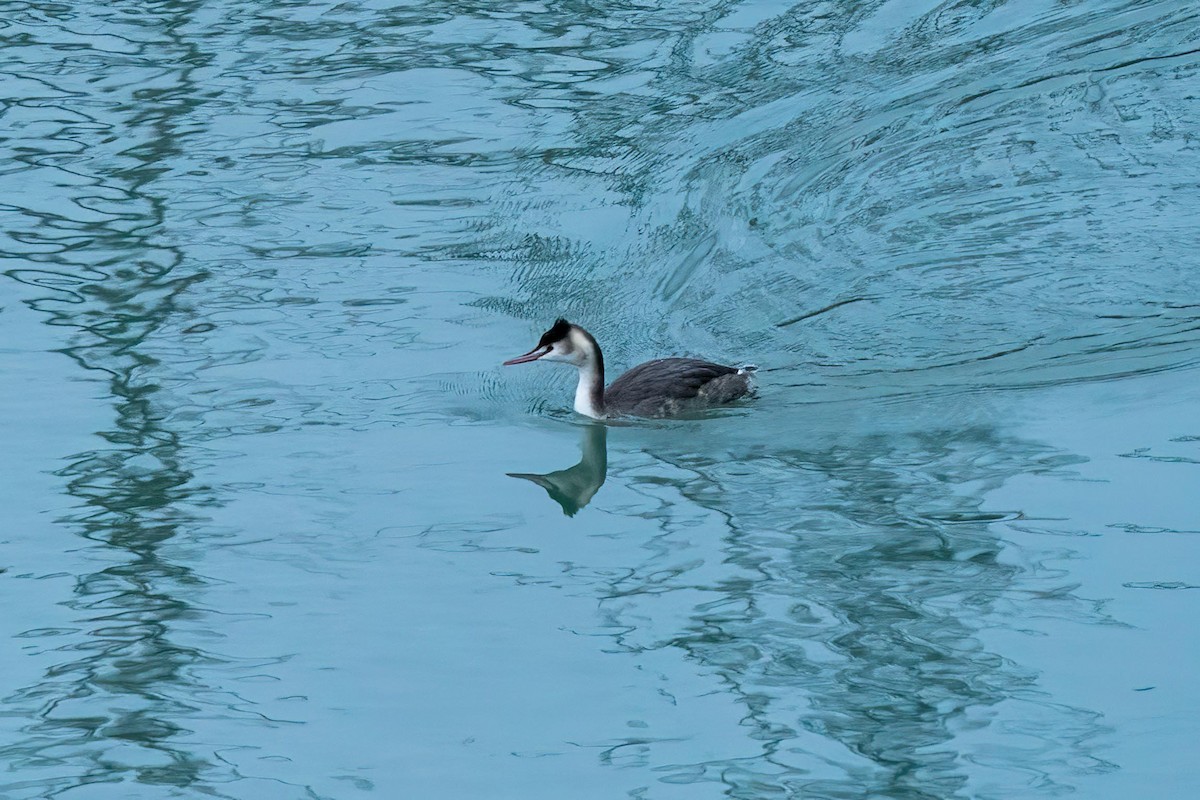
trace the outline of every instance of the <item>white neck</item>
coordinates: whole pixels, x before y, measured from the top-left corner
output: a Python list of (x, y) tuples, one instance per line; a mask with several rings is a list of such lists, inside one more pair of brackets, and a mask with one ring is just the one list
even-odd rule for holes
[[(602, 396), (603, 389), (600, 376), (593, 363), (591, 361), (578, 368), (579, 376), (574, 403), (575, 412), (597, 419), (601, 419), (605, 416), (602, 408), (598, 408), (595, 401), (598, 395)], [(594, 387), (600, 383), (598, 392)]]

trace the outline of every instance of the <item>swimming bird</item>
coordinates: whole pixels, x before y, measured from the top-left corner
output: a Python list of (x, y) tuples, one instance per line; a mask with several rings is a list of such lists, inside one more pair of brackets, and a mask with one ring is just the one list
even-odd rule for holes
[(573, 407), (578, 413), (597, 419), (623, 415), (662, 417), (728, 403), (753, 393), (752, 366), (733, 367), (691, 358), (666, 358), (649, 361), (627, 371), (605, 389), (603, 355), (594, 337), (583, 328), (560, 318), (544, 333), (535, 347), (527, 353), (504, 362), (506, 366), (541, 360), (566, 363), (578, 368), (579, 377)]

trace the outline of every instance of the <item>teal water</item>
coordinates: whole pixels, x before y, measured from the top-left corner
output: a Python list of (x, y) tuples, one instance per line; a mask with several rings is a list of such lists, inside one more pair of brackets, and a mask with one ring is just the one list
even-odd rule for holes
[[(1200, 9), (1180, 2), (713, 3), (86, 2), (0, 2), (0, 435), (5, 455), (0, 481), (0, 798), (898, 798), (1190, 798), (1199, 779), (1200, 549)], [(614, 369), (669, 353), (760, 365), (760, 398), (712, 418), (595, 427), (571, 413), (572, 375), (548, 364), (501, 369), (560, 314), (593, 330)]]

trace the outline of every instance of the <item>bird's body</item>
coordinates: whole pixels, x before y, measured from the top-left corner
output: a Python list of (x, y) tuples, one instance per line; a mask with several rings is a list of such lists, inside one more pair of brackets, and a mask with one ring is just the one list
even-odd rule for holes
[(579, 371), (574, 407), (577, 412), (595, 418), (622, 416), (664, 417), (732, 402), (753, 392), (752, 367), (732, 367), (692, 358), (668, 358), (652, 360), (630, 369), (605, 388), (603, 355), (594, 338), (584, 329), (560, 319), (541, 338), (537, 346), (528, 353), (504, 363), (508, 365), (538, 360), (558, 361), (574, 365)]
[(637, 416), (667, 416), (693, 409), (724, 404), (746, 395), (750, 388), (749, 374), (741, 369), (690, 358), (664, 358), (646, 362), (625, 372), (608, 387), (604, 394), (606, 412), (613, 414), (625, 414)]

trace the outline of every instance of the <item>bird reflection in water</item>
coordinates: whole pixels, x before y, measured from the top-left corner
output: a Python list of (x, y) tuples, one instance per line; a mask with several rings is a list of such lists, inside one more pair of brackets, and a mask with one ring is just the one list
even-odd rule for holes
[(544, 474), (526, 473), (506, 473), (511, 477), (524, 479), (536, 483), (546, 490), (551, 499), (558, 503), (566, 516), (573, 516), (581, 509), (587, 505), (606, 480), (607, 468), (607, 427), (602, 424), (590, 424), (583, 427), (580, 446), (581, 458), (578, 463), (568, 468)]

